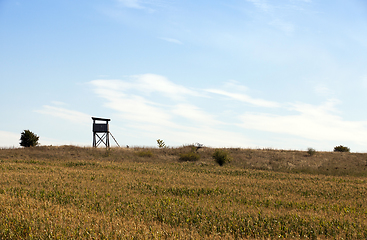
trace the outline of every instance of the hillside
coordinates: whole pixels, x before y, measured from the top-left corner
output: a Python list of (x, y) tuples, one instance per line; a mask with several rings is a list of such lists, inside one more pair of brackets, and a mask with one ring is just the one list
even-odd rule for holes
[[(305, 151), (280, 150), (268, 149), (252, 149), (230, 148), (226, 150), (232, 158), (232, 160), (229, 166), (239, 168), (265, 170), (297, 173), (301, 172), (315, 174), (319, 174), (340, 176), (344, 175), (357, 176), (367, 176), (367, 153), (361, 153), (323, 152), (317, 152), (311, 156)], [(97, 148), (99, 149), (71, 146), (43, 146), (34, 148), (0, 149), (0, 160), (30, 161), (35, 160), (50, 161), (54, 160), (69, 161), (105, 161), (122, 162), (126, 161), (143, 162), (178, 162), (180, 154), (191, 152), (191, 147), (187, 146), (176, 148), (144, 148), (140, 147), (130, 148), (112, 148), (108, 151), (104, 148)], [(215, 165), (212, 156), (214, 148), (199, 148), (197, 152), (200, 156), (200, 160), (195, 164), (202, 164)], [(150, 154), (143, 154), (148, 152)]]

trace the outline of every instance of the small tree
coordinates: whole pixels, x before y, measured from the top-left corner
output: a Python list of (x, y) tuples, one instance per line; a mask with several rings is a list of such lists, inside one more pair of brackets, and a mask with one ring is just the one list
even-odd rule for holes
[(158, 138), (157, 143), (159, 148), (166, 148), (167, 147), (164, 142), (163, 140), (159, 139)]
[(21, 146), (26, 147), (33, 147), (38, 145), (39, 136), (38, 136), (32, 132), (28, 130), (24, 130), (21, 134), (20, 143)]

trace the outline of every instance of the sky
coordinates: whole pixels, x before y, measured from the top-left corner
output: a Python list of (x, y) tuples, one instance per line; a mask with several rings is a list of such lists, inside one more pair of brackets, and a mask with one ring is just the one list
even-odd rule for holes
[[(174, 147), (196, 143), (211, 147), (267, 148), (291, 150), (306, 150), (311, 147), (318, 151), (332, 151), (336, 145), (348, 146), (352, 152), (367, 152), (367, 2), (363, 0), (213, 0), (209, 1), (175, 0), (0, 0), (0, 148), (19, 147), (20, 132), (29, 130), (37, 134), (41, 145), (65, 145), (92, 146), (92, 117), (110, 118), (110, 132), (121, 146), (157, 147), (156, 139), (162, 139), (167, 146)], [(116, 145), (111, 138), (112, 147)]]

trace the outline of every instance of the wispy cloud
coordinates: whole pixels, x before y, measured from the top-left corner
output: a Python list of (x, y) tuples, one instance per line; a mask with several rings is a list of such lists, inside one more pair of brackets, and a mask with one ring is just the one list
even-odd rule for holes
[(367, 121), (347, 121), (342, 119), (337, 113), (335, 106), (339, 101), (334, 100), (330, 100), (318, 106), (303, 103), (291, 104), (288, 110), (297, 114), (289, 115), (279, 115), (255, 113), (245, 113), (240, 118), (242, 121), (241, 127), (245, 128), (284, 134), (294, 135), (296, 136), (319, 141), (348, 141), (355, 142), (362, 145), (366, 145), (367, 141), (365, 137), (367, 133)]
[(206, 113), (205, 111), (200, 109), (196, 106), (189, 104), (177, 104), (179, 105), (175, 105), (173, 110), (172, 113), (185, 118), (192, 121), (193, 123), (201, 125), (213, 126), (214, 125), (222, 124), (220, 121), (216, 120), (214, 115)]
[(145, 92), (157, 92), (161, 93), (170, 98), (176, 100), (178, 100), (185, 96), (190, 95), (200, 95), (197, 92), (187, 88), (181, 85), (178, 85), (170, 81), (165, 77), (159, 75), (151, 74), (145, 74), (143, 75), (134, 76), (134, 77), (137, 83), (137, 87), (141, 90)]
[(165, 0), (117, 0), (117, 2), (118, 2), (124, 6), (124, 7), (136, 9), (142, 9), (147, 10), (150, 12), (154, 12), (155, 10), (153, 9), (158, 7), (159, 8), (166, 7), (170, 4)]
[(270, 26), (283, 32), (287, 35), (292, 35), (295, 31), (297, 27), (296, 23), (290, 20), (286, 16), (290, 14), (298, 14), (307, 12), (306, 7), (305, 9), (305, 4), (309, 5), (312, 2), (309, 0), (294, 0), (286, 1), (286, 3), (282, 2), (273, 2), (269, 3), (268, 1), (264, 0), (246, 0), (252, 3), (255, 7), (261, 11), (264, 16), (269, 19), (266, 23)]
[[(174, 83), (162, 76), (151, 74), (129, 76), (124, 80), (95, 80), (90, 82), (96, 94), (105, 101), (104, 106), (115, 111), (120, 118), (127, 124), (123, 125), (129, 129), (135, 129), (139, 132), (144, 132), (144, 137), (151, 138), (163, 136), (173, 141), (180, 141), (185, 143), (195, 141), (202, 141), (213, 146), (265, 146), (269, 139), (250, 140), (242, 136), (248, 130), (255, 130), (282, 135), (290, 136), (307, 141), (350, 141), (360, 145), (366, 145), (365, 135), (367, 135), (367, 121), (348, 121), (343, 119), (337, 107), (340, 101), (331, 99), (319, 105), (314, 105), (303, 103), (280, 103), (252, 97), (246, 93), (249, 89), (232, 81), (225, 84), (222, 88), (198, 89), (193, 90)], [(203, 102), (210, 101), (210, 106), (215, 106), (215, 111), (211, 111)], [(223, 96), (225, 98), (219, 98), (215, 95)], [(277, 110), (280, 114), (273, 114)], [(232, 104), (227, 104), (229, 99)]]
[(36, 110), (35, 112), (47, 115), (50, 115), (55, 117), (60, 118), (74, 122), (83, 124), (87, 123), (89, 124), (90, 119), (90, 115), (80, 112), (59, 107), (50, 106), (48, 105), (44, 105), (41, 110)]
[(125, 7), (132, 8), (140, 9), (144, 8), (140, 3), (140, 1), (138, 0), (118, 0), (118, 2), (119, 2), (125, 6)]
[(251, 2), (253, 4), (258, 8), (266, 12), (270, 10), (273, 7), (265, 0), (247, 0), (247, 2)]
[[(200, 141), (205, 140), (207, 144), (215, 146), (236, 146), (232, 140), (237, 139), (241, 139), (240, 143), (246, 142), (250, 144), (248, 140), (239, 134), (230, 131), (220, 130), (222, 123), (215, 114), (210, 114), (204, 109), (199, 107), (200, 99), (208, 99), (207, 93), (203, 90), (193, 90), (180, 85), (175, 84), (163, 76), (151, 74), (145, 74), (128, 77), (126, 80), (95, 80), (90, 82), (98, 96), (106, 100), (104, 105), (108, 108), (116, 111), (120, 118), (127, 122), (128, 129), (138, 129), (143, 130), (148, 137), (150, 134), (170, 136), (174, 135), (185, 143), (190, 143), (190, 141)], [(223, 136), (231, 136), (232, 141), (224, 140)]]
[(66, 103), (59, 101), (52, 101), (51, 103), (55, 105), (61, 106), (66, 105)]
[[(154, 101), (154, 98), (149, 95), (156, 93), (165, 96), (171, 101), (183, 101), (187, 95), (195, 95), (195, 92), (184, 87), (173, 83), (164, 77), (152, 74), (130, 76), (127, 80), (95, 80), (90, 82), (91, 85), (95, 87), (95, 91), (98, 95), (98, 96), (107, 100), (106, 107), (113, 109), (120, 113), (122, 118), (129, 120), (141, 122), (148, 122), (153, 124), (162, 125), (169, 127), (176, 127), (172, 120), (173, 116), (169, 113), (172, 106), (169, 102), (165, 103), (165, 102)], [(151, 97), (152, 100), (147, 99)]]
[(126, 80), (94, 80), (90, 82), (93, 85), (102, 89), (117, 90), (112, 93), (118, 95), (124, 94), (128, 90), (133, 90), (138, 91), (143, 94), (159, 93), (173, 100), (181, 100), (187, 96), (197, 96), (200, 94), (193, 90), (187, 88), (181, 85), (175, 84), (168, 80), (166, 77), (154, 74), (144, 74), (140, 75), (129, 76)]
[(256, 99), (249, 96), (245, 94), (242, 94), (224, 91), (225, 90), (215, 89), (208, 89), (205, 91), (212, 93), (222, 95), (238, 101), (244, 102), (255, 106), (264, 107), (270, 107), (272, 108), (281, 106), (278, 103), (261, 99)]
[(269, 25), (273, 26), (282, 31), (288, 35), (291, 35), (295, 30), (295, 25), (293, 23), (287, 22), (283, 20), (279, 19), (275, 19), (270, 22), (269, 21)]
[(314, 88), (314, 91), (319, 95), (325, 97), (332, 97), (330, 96), (334, 95), (334, 91), (325, 84), (321, 83), (317, 84)]
[(20, 147), (19, 143), (20, 141), (20, 137), (21, 133), (16, 133), (5, 131), (0, 131), (0, 147)]

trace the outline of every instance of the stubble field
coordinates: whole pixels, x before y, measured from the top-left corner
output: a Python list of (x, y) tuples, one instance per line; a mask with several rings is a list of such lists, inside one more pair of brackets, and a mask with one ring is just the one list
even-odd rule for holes
[(273, 239), (277, 238), (294, 239), (367, 239), (366, 154), (319, 152), (314, 156), (307, 156), (307, 152), (264, 149), (227, 149), (233, 159), (230, 164), (220, 167), (210, 158), (214, 149), (207, 148), (199, 149), (201, 159), (196, 162), (179, 162), (179, 154), (191, 151), (189, 147), (163, 149), (147, 148), (114, 148), (110, 150), (65, 146), (61, 147), (39, 147), (24, 149), (0, 149), (0, 239)]

